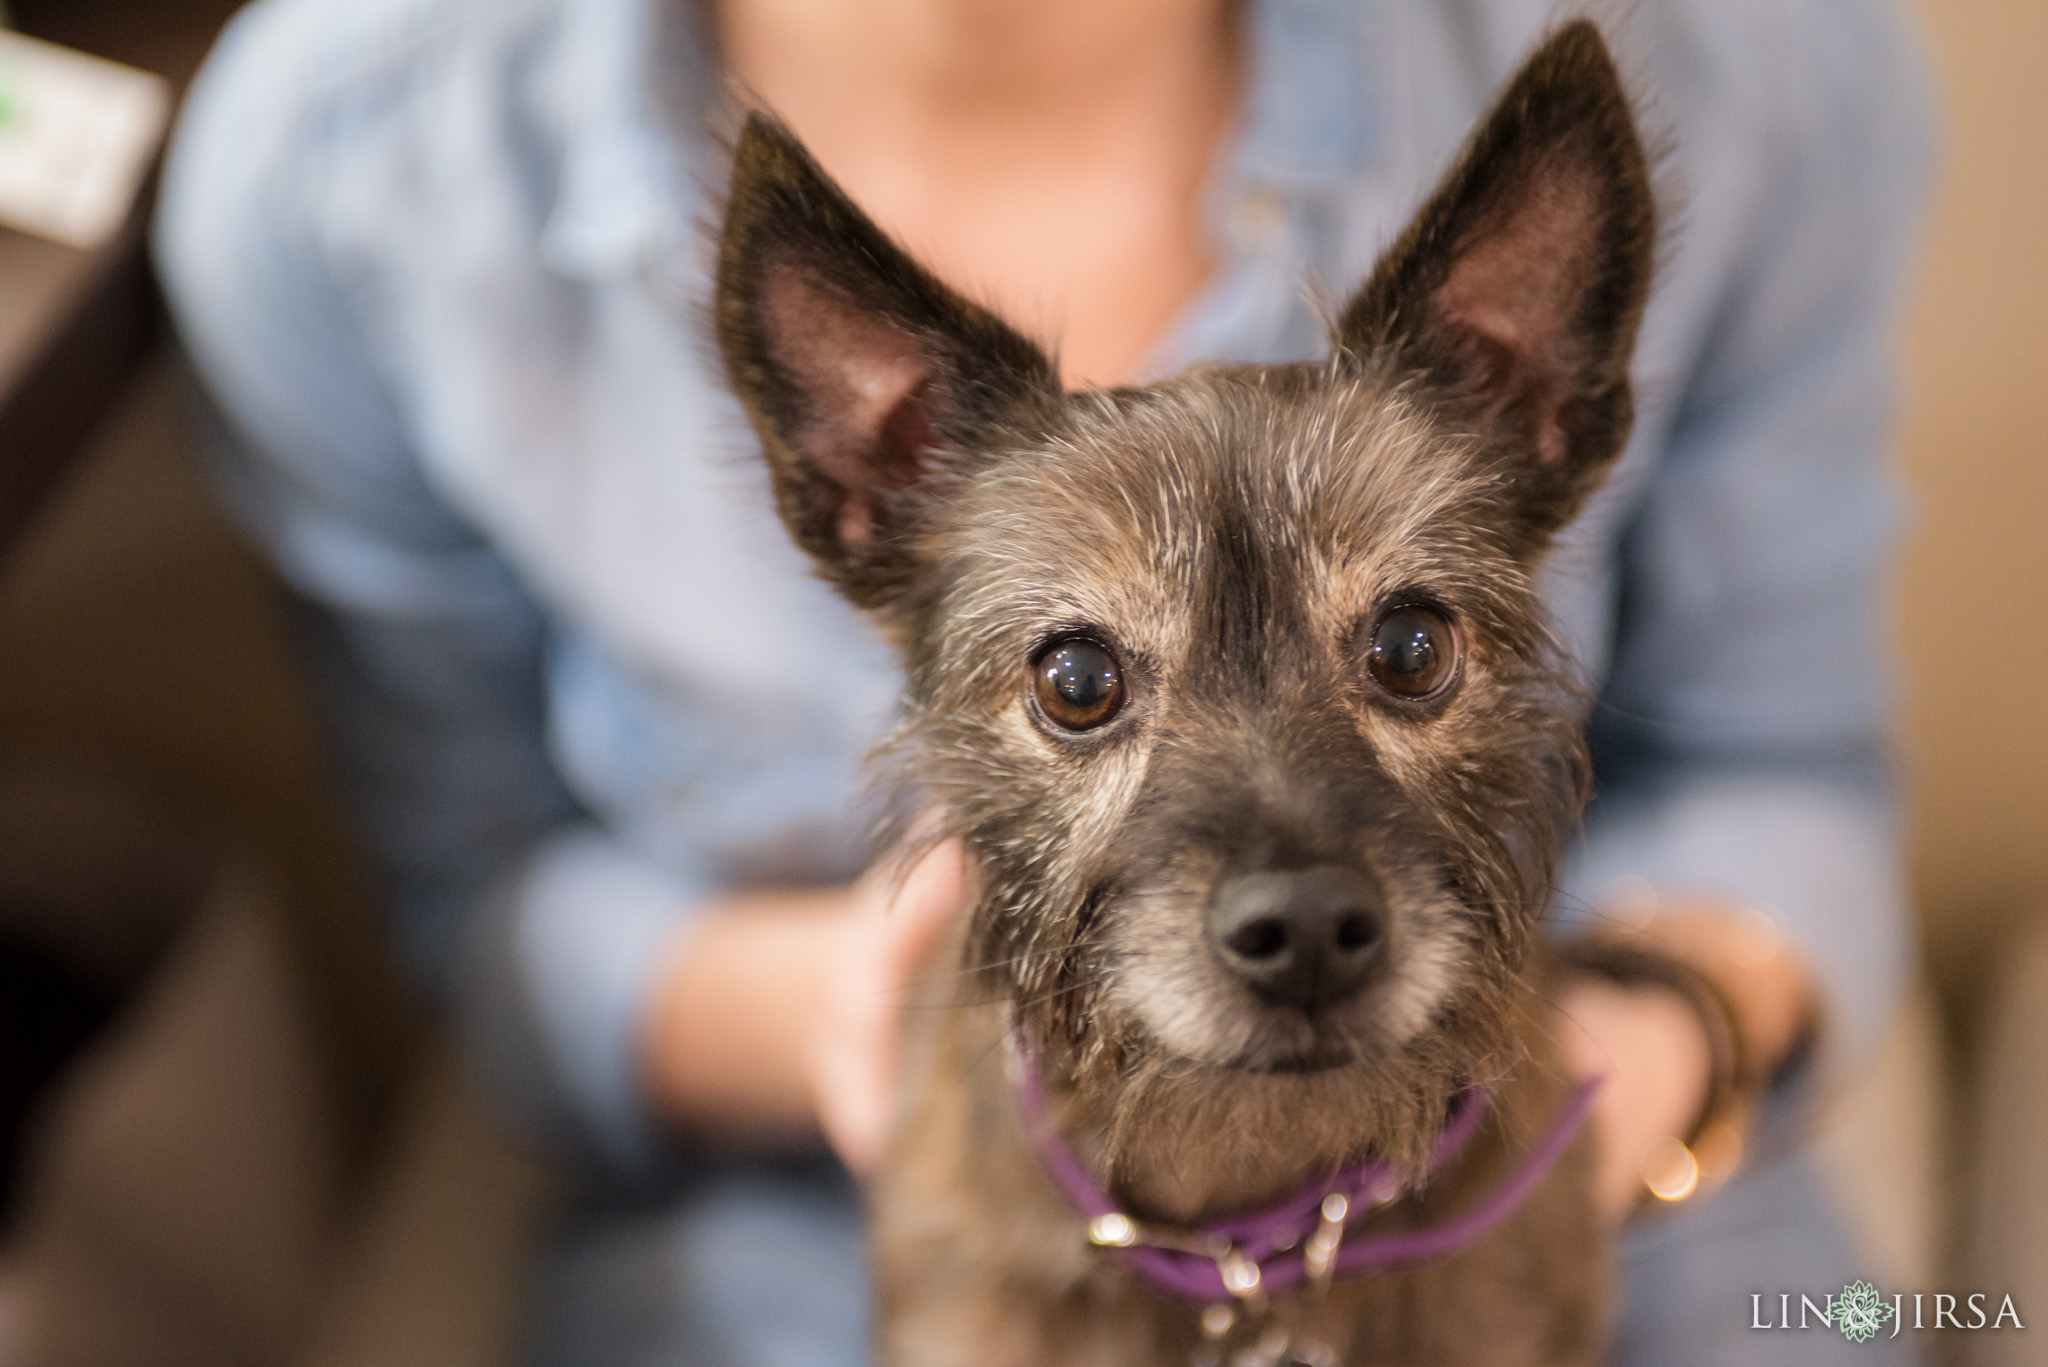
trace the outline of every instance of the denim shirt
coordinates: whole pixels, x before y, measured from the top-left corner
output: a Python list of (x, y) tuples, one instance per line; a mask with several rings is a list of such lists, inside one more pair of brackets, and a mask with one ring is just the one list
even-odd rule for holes
[[(722, 83), (696, 7), (675, 0), (257, 0), (233, 23), (191, 96), (170, 162), (156, 247), (178, 321), (222, 417), (219, 474), (228, 501), (314, 611), (309, 636), (349, 795), (385, 883), (395, 945), (455, 1021), (482, 1073), (513, 1112), (611, 1172), (641, 1171), (666, 1147), (635, 1086), (637, 1022), (661, 964), (706, 898), (734, 886), (846, 879), (862, 866), (859, 759), (895, 704), (895, 670), (870, 629), (815, 579), (774, 518), (757, 446), (724, 386), (705, 323)], [(1600, 783), (1559, 909), (1582, 915), (1622, 878), (1737, 899), (1782, 921), (1823, 984), (1832, 1060), (1852, 1057), (1882, 1027), (1910, 956), (1898, 841), (1883, 759), (1890, 687), (1880, 595), (1901, 501), (1883, 458), (1894, 382), (1890, 324), (1929, 161), (1929, 119), (1918, 55), (1896, 11), (1879, 2), (1644, 0), (1614, 34), (1659, 142), (1670, 227), (1636, 361), (1639, 419), (1624, 461), (1552, 557), (1547, 591), (1562, 632), (1601, 698), (1591, 726)], [(1405, 222), (1496, 89), (1553, 15), (1549, 0), (1251, 0), (1243, 10), (1248, 95), (1204, 201), (1220, 267), (1146, 365), (1162, 375), (1196, 359), (1281, 360), (1322, 352), (1317, 294), (1342, 296)]]

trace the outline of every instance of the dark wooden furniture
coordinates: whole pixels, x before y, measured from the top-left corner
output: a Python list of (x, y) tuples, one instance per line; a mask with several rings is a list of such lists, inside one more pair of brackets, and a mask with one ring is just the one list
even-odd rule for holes
[[(84, 251), (0, 228), (0, 563), (160, 328), (161, 312), (146, 253), (146, 225), (155, 187), (147, 181), (121, 235), (101, 249)], [(15, 26), (24, 33), (158, 72), (183, 90), (237, 0), (21, 0), (12, 7)]]

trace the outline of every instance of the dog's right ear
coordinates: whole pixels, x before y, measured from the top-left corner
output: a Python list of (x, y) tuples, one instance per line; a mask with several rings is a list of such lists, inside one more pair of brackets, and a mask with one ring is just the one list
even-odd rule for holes
[(729, 379), (763, 442), (781, 515), (793, 537), (852, 602), (877, 611), (897, 603), (918, 572), (916, 532), (923, 513), (970, 467), (979, 443), (996, 425), (1059, 396), (1058, 374), (1044, 353), (993, 314), (958, 295), (911, 259), (830, 179), (783, 124), (759, 112), (749, 117), (737, 143), (721, 246), (715, 308), (718, 337)]

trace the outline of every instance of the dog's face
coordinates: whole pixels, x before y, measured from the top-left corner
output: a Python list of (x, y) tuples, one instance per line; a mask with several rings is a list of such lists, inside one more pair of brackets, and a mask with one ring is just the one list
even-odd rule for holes
[(1552, 648), (1531, 581), (1541, 553), (1621, 448), (1631, 415), (1626, 366), (1650, 271), (1652, 203), (1642, 151), (1602, 40), (1583, 23), (1560, 32), (1522, 70), (1451, 175), (1340, 316), (1326, 363), (1200, 370), (1155, 386), (1066, 394), (1038, 348), (926, 274), (864, 218), (778, 125), (756, 116), (738, 146), (719, 280), (718, 323), (730, 374), (764, 441), (784, 519), (827, 576), (895, 636), (909, 671), (908, 715), (888, 750), (899, 770), (968, 840), (987, 870), (970, 946), (1031, 1040), (1130, 1134), (1138, 1116), (1220, 1114), (1234, 1099), (1275, 1119), (1330, 1101), (1397, 1154), (1427, 1139), (1456, 1089), (1505, 1065), (1514, 979), (1585, 780), (1577, 696)]

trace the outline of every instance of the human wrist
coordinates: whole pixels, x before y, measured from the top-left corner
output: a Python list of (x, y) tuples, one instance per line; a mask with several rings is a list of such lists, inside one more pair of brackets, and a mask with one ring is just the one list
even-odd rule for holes
[(1812, 974), (1790, 935), (1767, 912), (1730, 900), (1654, 890), (1629, 912), (1621, 929), (1630, 942), (1678, 962), (1700, 975), (1718, 993), (1737, 1031), (1753, 1081), (1775, 1082), (1805, 1051), (1820, 1027), (1819, 995)]

